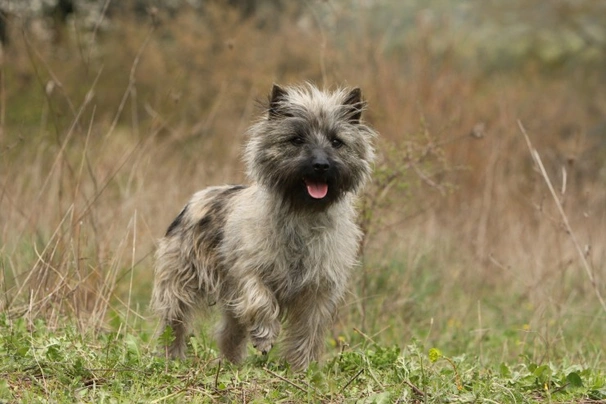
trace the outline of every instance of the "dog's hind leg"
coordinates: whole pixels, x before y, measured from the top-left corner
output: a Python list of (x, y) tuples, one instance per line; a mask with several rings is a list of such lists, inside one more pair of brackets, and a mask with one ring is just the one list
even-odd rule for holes
[[(186, 350), (187, 337), (190, 331), (190, 325), (193, 313), (195, 309), (191, 303), (181, 299), (185, 293), (169, 296), (170, 291), (164, 290), (161, 298), (154, 296), (152, 302), (154, 309), (161, 319), (160, 335), (169, 327), (172, 329), (172, 334), (174, 338), (171, 342), (167, 341), (161, 341), (165, 344), (165, 351), (168, 356), (172, 358), (184, 358)], [(154, 295), (158, 295), (157, 288), (154, 291)]]
[(197, 272), (192, 264), (181, 259), (178, 250), (178, 243), (163, 242), (157, 254), (157, 260), (151, 304), (152, 308), (160, 318), (162, 327), (159, 333), (163, 333), (169, 325), (172, 329), (174, 339), (170, 344), (165, 340), (167, 354), (173, 358), (184, 358), (186, 349), (186, 339), (189, 332), (191, 320), (195, 310), (201, 306), (201, 301), (203, 297), (198, 280)]
[(172, 358), (185, 358), (187, 338), (189, 332), (188, 309), (182, 310), (182, 315), (175, 316), (175, 318), (168, 318), (164, 320), (164, 330), (167, 325), (171, 327), (173, 333), (174, 339), (170, 344), (166, 346), (166, 353)]
[(245, 357), (246, 353), (247, 331), (245, 326), (241, 324), (235, 316), (228, 310), (224, 308), (221, 324), (217, 332), (217, 337), (219, 348), (222, 354), (226, 359), (235, 364), (241, 363)]

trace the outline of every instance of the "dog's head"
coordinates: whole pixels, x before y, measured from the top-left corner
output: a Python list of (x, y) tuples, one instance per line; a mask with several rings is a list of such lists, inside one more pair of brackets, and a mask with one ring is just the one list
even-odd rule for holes
[(249, 130), (250, 136), (245, 155), (249, 175), (255, 181), (281, 196), (283, 200), (296, 209), (309, 210), (322, 210), (341, 199), (346, 193), (354, 193), (363, 186), (371, 171), (370, 164), (374, 157), (372, 142), (376, 132), (361, 122), (361, 114), (365, 106), (359, 89), (342, 89), (330, 92), (321, 91), (311, 84), (299, 87), (287, 87), (273, 86), (265, 116)]

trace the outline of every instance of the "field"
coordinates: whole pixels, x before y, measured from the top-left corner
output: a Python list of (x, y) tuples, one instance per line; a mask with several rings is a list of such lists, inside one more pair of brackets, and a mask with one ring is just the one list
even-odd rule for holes
[[(389, 19), (389, 9), (344, 6), (340, 1), (328, 1), (246, 18), (234, 9), (214, 4), (201, 11), (189, 8), (172, 13), (161, 8), (143, 16), (130, 12), (117, 13), (88, 29), (78, 19), (52, 31), (13, 17), (9, 42), (0, 57), (0, 402), (512, 402), (604, 402), (606, 398), (606, 175), (606, 52), (560, 52), (556, 58), (539, 46), (521, 53), (486, 50), (444, 14), (411, 9), (406, 28)], [(325, 360), (302, 373), (294, 373), (272, 353), (266, 358), (253, 352), (241, 368), (218, 362), (211, 321), (200, 321), (186, 361), (169, 362), (158, 349), (157, 322), (148, 309), (153, 273), (153, 253), (157, 240), (192, 193), (208, 185), (246, 182), (241, 156), (247, 126), (259, 113), (273, 82), (286, 84), (306, 81), (330, 88), (339, 85), (360, 86), (369, 106), (364, 118), (380, 132), (373, 182), (359, 200), (360, 224), (366, 234), (349, 293), (326, 343)]]

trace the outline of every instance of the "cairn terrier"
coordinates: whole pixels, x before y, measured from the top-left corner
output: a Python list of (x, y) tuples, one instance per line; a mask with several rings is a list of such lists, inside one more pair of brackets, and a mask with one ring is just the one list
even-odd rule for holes
[(277, 340), (283, 322), (285, 329), (280, 344), (282, 356), (295, 369), (303, 369), (320, 356), (326, 335), (356, 259), (361, 233), (355, 222), (354, 198), (370, 175), (375, 132), (360, 120), (365, 105), (359, 88), (324, 92), (310, 84), (299, 87), (273, 86), (267, 110), (263, 117), (249, 129), (249, 139), (245, 152), (245, 161), (252, 184), (209, 187), (195, 194), (169, 227), (157, 250), (152, 306), (163, 322), (163, 327), (171, 326), (175, 338), (166, 349), (171, 357), (183, 357), (192, 316), (196, 310), (217, 303), (222, 313), (222, 320), (217, 332), (218, 345), (223, 357), (236, 364), (244, 360), (248, 338), (256, 349), (265, 355)]

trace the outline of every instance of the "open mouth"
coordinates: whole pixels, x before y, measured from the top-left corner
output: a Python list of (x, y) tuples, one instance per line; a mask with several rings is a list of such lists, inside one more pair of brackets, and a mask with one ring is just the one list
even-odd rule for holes
[(315, 199), (322, 199), (327, 196), (328, 190), (328, 185), (326, 182), (319, 180), (304, 179), (304, 180), (309, 196)]

